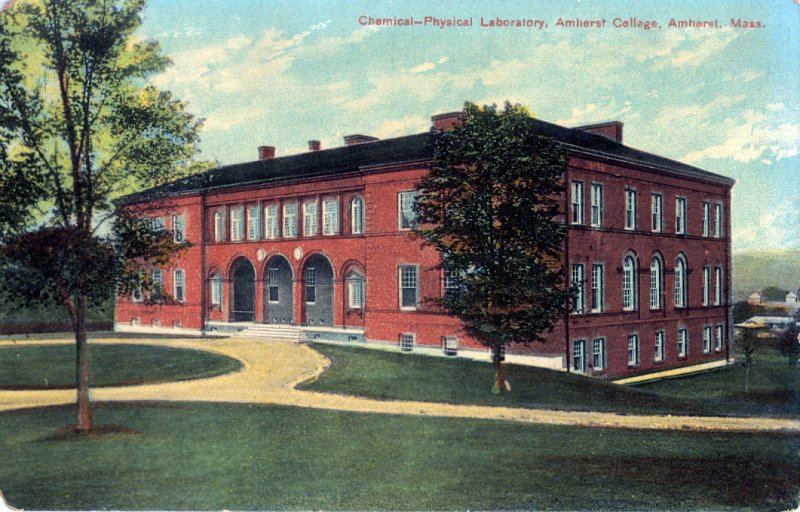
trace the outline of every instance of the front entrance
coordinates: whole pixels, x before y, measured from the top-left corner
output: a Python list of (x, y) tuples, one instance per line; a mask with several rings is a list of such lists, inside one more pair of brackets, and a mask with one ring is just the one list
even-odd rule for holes
[(265, 273), (266, 279), (264, 290), (264, 307), (265, 311), (264, 318), (265, 323), (278, 324), (290, 324), (294, 322), (293, 278), (291, 266), (284, 257), (275, 255), (268, 260)]
[(319, 325), (328, 326), (333, 325), (333, 270), (327, 258), (319, 254), (315, 254), (308, 259), (303, 268), (303, 289), (304, 295), (303, 299), (304, 323), (308, 325)]
[(232, 304), (231, 318), (236, 322), (243, 321), (247, 321), (251, 322), (254, 320), (255, 286), (255, 271), (253, 266), (247, 258), (241, 257), (234, 261), (232, 268), (232, 280), (233, 290), (232, 295), (233, 299)]

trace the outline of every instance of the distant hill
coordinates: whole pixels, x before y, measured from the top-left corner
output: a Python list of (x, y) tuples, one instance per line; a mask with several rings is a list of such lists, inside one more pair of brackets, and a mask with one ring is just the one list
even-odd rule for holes
[(750, 293), (762, 290), (770, 286), (774, 286), (786, 290), (797, 290), (800, 286), (800, 250), (792, 251), (764, 251), (740, 253), (733, 253), (733, 288), (735, 300), (745, 300)]

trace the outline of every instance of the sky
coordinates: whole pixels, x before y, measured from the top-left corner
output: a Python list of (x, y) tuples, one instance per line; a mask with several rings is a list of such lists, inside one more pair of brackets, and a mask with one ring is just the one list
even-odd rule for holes
[[(202, 137), (203, 158), (227, 164), (257, 159), (258, 145), (275, 145), (278, 157), (307, 150), (307, 140), (320, 139), (324, 148), (341, 146), (344, 134), (361, 133), (385, 138), (428, 130), (432, 114), (459, 110), (466, 100), (480, 104), (510, 101), (527, 106), (540, 119), (568, 126), (613, 120), (623, 121), (625, 144), (674, 159), (735, 179), (732, 216), (734, 251), (800, 249), (800, 84), (800, 4), (792, 0), (736, 1), (529, 1), (363, 1), (149, 0), (139, 37), (157, 40), (174, 64), (150, 81), (188, 102), (190, 111), (205, 119)], [(483, 27), (495, 18), (542, 20), (531, 27)], [(424, 22), (410, 26), (369, 25), (368, 18), (411, 18)], [(472, 21), (472, 26), (441, 27), (424, 23), (425, 16)], [(606, 20), (606, 27), (559, 28), (559, 20)], [(707, 28), (669, 27), (670, 19), (718, 22), (718, 26)], [(613, 26), (632, 19), (658, 22), (655, 28)], [(761, 28), (732, 28), (731, 18), (760, 22)]]

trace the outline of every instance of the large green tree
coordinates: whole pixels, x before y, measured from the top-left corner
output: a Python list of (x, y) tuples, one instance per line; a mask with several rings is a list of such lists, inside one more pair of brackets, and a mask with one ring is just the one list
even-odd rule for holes
[(60, 300), (72, 317), (75, 327), (78, 430), (90, 431), (93, 421), (89, 396), (90, 374), (86, 327), (88, 306), (110, 290), (128, 291), (143, 274), (127, 262), (150, 263), (166, 261), (176, 248), (165, 233), (154, 231), (143, 223), (116, 213), (113, 198), (129, 191), (170, 181), (193, 171), (201, 122), (185, 110), (185, 105), (170, 94), (147, 84), (147, 79), (169, 64), (156, 42), (140, 40), (135, 33), (142, 20), (143, 0), (20, 0), (0, 14), (0, 109), (4, 125), (0, 135), (0, 198), (3, 272), (22, 275), (20, 293), (49, 293)]
[(434, 132), (434, 159), (430, 172), (417, 186), (417, 233), (440, 252), (442, 266), (449, 279), (457, 282), (440, 302), (449, 312), (462, 320), (467, 332), (492, 350), (496, 373), (495, 391), (501, 392), (507, 387), (502, 359), (503, 348), (510, 344), (540, 342), (567, 307), (571, 291), (566, 284), (562, 250), (566, 232), (562, 222), (559, 196), (562, 192), (562, 177), (566, 164), (565, 154), (554, 141), (538, 133), (530, 113), (521, 106), (507, 103), (503, 109), (465, 103), (463, 123), (453, 130)]

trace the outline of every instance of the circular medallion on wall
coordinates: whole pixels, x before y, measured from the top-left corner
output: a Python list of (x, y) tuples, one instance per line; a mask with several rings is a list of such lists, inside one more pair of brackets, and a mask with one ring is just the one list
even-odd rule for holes
[(258, 261), (261, 262), (265, 259), (266, 255), (266, 253), (264, 249), (259, 249), (257, 252), (256, 256)]
[(298, 246), (293, 251), (293, 255), (295, 259), (295, 260), (298, 260), (302, 259), (304, 253), (302, 248)]

